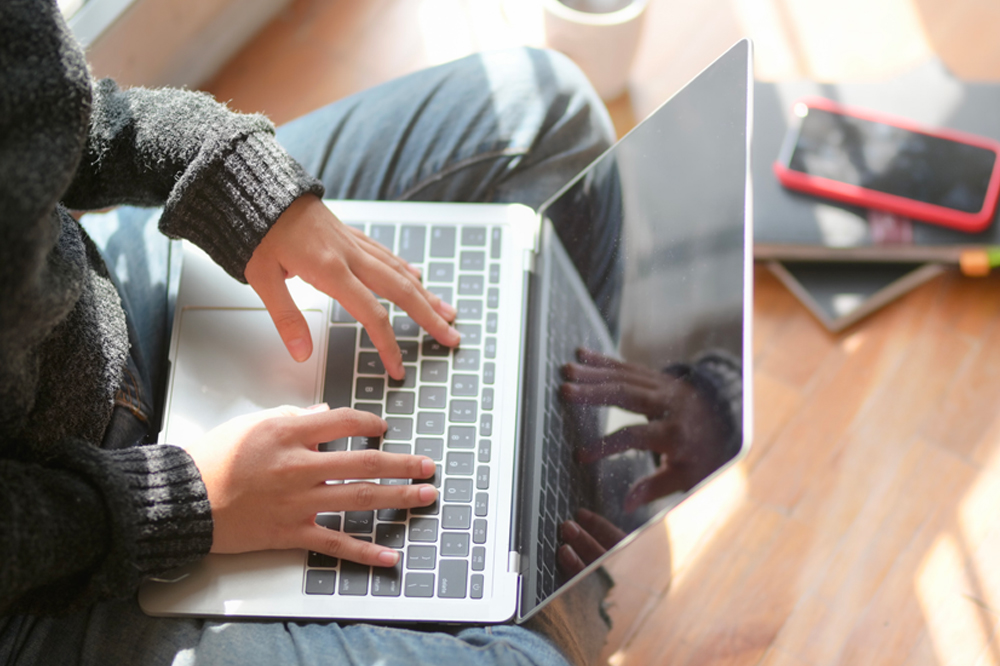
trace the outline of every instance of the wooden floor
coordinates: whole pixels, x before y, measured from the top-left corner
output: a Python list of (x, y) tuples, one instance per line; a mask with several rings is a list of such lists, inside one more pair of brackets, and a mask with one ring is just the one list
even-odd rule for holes
[[(977, 280), (946, 274), (841, 335), (829, 335), (767, 271), (757, 269), (755, 299), (755, 434), (751, 455), (670, 516), (662, 529), (649, 533), (632, 561), (612, 563), (618, 583), (612, 594), (616, 624), (602, 660), (616, 666), (724, 664), (775, 666), (886, 664), (1000, 666), (1000, 276)], [(1000, 80), (1000, 3), (990, 0), (651, 0), (629, 96), (610, 104), (620, 131), (626, 130), (741, 35), (755, 38), (759, 78), (878, 79), (906, 70), (937, 53), (961, 77)], [(206, 87), (238, 109), (267, 112), (279, 123), (325, 103), (406, 72), (484, 48), (543, 41), (537, 7), (530, 0), (297, 0)], [(671, 565), (662, 565), (667, 546)]]

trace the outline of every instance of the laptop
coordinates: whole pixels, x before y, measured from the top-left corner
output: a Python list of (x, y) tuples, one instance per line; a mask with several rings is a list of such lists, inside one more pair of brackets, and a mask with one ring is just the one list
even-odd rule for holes
[[(408, 369), (403, 381), (388, 378), (366, 333), (337, 302), (295, 279), (289, 286), (310, 327), (315, 351), (306, 364), (291, 361), (256, 293), (228, 277), (198, 249), (185, 243), (170, 349), (171, 368), (160, 442), (186, 442), (234, 416), (283, 404), (349, 406), (378, 413), (390, 424), (385, 436), (318, 443), (325, 454), (367, 448), (426, 455), (437, 461), (438, 502), (423, 509), (320, 513), (317, 524), (397, 549), (402, 556), (396, 568), (372, 568), (300, 550), (210, 556), (144, 584), (138, 597), (145, 613), (169, 616), (314, 618), (392, 622), (488, 623), (526, 620), (601, 566), (608, 555), (630, 547), (639, 531), (659, 523), (670, 509), (747, 451), (750, 436), (752, 241), (749, 171), (752, 95), (752, 45), (744, 39), (724, 54), (536, 211), (517, 205), (328, 201), (334, 212), (421, 269), (427, 287), (456, 306), (462, 343), (452, 351), (429, 338), (398, 308), (385, 302)], [(628, 394), (629, 372), (600, 379), (593, 404), (563, 397), (563, 367), (584, 353), (606, 365), (614, 359), (655, 372), (688, 367), (711, 353), (731, 358), (746, 390), (733, 409), (712, 408), (680, 415), (672, 402), (656, 413), (615, 397)], [(662, 497), (647, 497), (639, 507), (627, 504), (630, 489), (659, 470), (663, 460), (642, 447), (590, 456), (623, 428), (641, 428), (672, 409), (672, 416), (707, 420), (693, 430), (727, 432), (726, 441), (706, 441), (720, 463)], [(607, 554), (588, 553), (581, 567), (560, 566), (560, 525), (584, 509), (613, 527), (614, 543), (603, 542)]]

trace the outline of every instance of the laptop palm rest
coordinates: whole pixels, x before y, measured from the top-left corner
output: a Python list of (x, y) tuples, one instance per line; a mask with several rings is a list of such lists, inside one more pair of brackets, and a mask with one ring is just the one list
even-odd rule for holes
[(314, 353), (305, 363), (295, 363), (285, 348), (266, 309), (234, 309), (190, 308), (182, 310), (177, 347), (173, 356), (175, 365), (172, 391), (168, 397), (168, 418), (161, 441), (165, 443), (189, 442), (231, 418), (283, 405), (307, 407), (315, 403), (320, 377), (324, 321), (323, 313), (315, 310), (304, 311), (313, 339)]

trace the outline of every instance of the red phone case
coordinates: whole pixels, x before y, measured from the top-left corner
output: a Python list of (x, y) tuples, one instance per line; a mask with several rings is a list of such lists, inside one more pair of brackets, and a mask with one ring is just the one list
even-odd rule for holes
[[(776, 160), (773, 169), (781, 184), (787, 188), (868, 208), (887, 211), (918, 220), (938, 224), (973, 234), (983, 230), (993, 221), (1000, 186), (1000, 169), (995, 159), (982, 210), (975, 213), (969, 213), (948, 208), (796, 171)], [(899, 127), (912, 132), (938, 137), (988, 149), (1000, 158), (1000, 142), (988, 138), (947, 129), (928, 129), (910, 120), (864, 109), (844, 106), (820, 97), (808, 97), (798, 100), (793, 106), (803, 103), (810, 107)]]

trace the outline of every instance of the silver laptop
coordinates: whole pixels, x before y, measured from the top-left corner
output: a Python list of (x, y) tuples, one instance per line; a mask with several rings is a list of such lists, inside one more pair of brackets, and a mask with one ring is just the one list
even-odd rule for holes
[[(403, 382), (388, 378), (366, 333), (337, 302), (294, 279), (289, 285), (315, 340), (313, 356), (304, 364), (292, 362), (255, 292), (228, 277), (194, 246), (185, 245), (170, 351), (171, 368), (161, 443), (184, 443), (234, 416), (283, 404), (349, 406), (378, 413), (390, 424), (383, 438), (356, 438), (320, 443), (322, 452), (367, 448), (426, 455), (438, 462), (439, 501), (424, 509), (319, 513), (317, 524), (397, 549), (402, 555), (396, 568), (378, 569), (299, 550), (211, 556), (143, 585), (139, 603), (149, 614), (480, 623), (523, 621), (598, 567), (605, 557), (587, 556), (584, 568), (560, 566), (560, 524), (587, 509), (615, 528), (611, 551), (628, 548), (638, 530), (662, 520), (662, 515), (747, 450), (750, 424), (751, 209), (749, 178), (752, 94), (752, 45), (739, 42), (535, 212), (521, 205), (439, 204), (330, 201), (327, 205), (340, 216), (421, 269), (427, 286), (457, 307), (462, 344), (452, 351), (434, 342), (397, 308), (386, 302), (408, 369)], [(581, 348), (658, 371), (686, 367), (709, 352), (733, 359), (746, 387), (741, 408), (707, 410), (726, 439), (704, 444), (725, 449), (717, 468), (637, 507), (625, 504), (630, 489), (663, 462), (650, 451), (633, 448), (602, 457), (591, 454), (607, 434), (646, 423), (645, 417), (618, 407), (564, 400), (562, 368)]]

